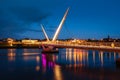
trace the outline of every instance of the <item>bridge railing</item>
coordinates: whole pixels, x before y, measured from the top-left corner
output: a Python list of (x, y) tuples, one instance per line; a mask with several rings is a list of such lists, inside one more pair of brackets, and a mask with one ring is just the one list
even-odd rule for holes
[(62, 43), (54, 42), (50, 43), (52, 42), (47, 42), (49, 43), (44, 43), (44, 45), (48, 45), (57, 46), (63, 46), (76, 47), (84, 47), (88, 48), (86, 47), (93, 48), (107, 48), (114, 49), (112, 48), (116, 49), (120, 49), (120, 47), (116, 46), (112, 46), (111, 44), (113, 43), (103, 43), (105, 44), (101, 43), (84, 43), (78, 44), (66, 42), (60, 42)]

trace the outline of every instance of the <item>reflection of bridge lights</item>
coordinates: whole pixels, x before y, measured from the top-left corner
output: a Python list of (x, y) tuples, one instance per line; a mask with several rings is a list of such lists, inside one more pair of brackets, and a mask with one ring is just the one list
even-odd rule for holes
[(55, 80), (62, 80), (62, 75), (60, 67), (61, 66), (55, 65), (54, 70), (54, 76)]
[(54, 64), (56, 63), (52, 62), (48, 62), (49, 69), (50, 67), (54, 67)]
[(43, 53), (42, 55), (42, 61), (43, 67), (46, 67), (46, 57)]
[[(88, 62), (88, 56), (89, 56), (87, 51), (84, 50), (81, 50), (81, 49), (71, 49), (71, 48), (70, 49), (69, 48), (66, 49), (66, 61), (68, 61), (69, 60), (70, 63), (69, 63), (69, 67), (74, 66), (74, 67), (79, 67), (80, 66), (81, 67), (84, 64), (83, 61), (85, 62), (86, 61)], [(72, 62), (72, 60), (74, 61)], [(74, 62), (74, 63), (73, 63)]]
[(73, 53), (74, 61), (75, 65), (76, 63), (76, 58), (77, 54), (75, 53), (77, 53), (77, 49), (74, 49), (74, 55)]
[(15, 56), (15, 53), (8, 53), (8, 56), (12, 57)]
[(114, 51), (114, 60), (116, 60), (116, 53)]
[(56, 56), (54, 55), (52, 55), (52, 61), (55, 62), (56, 58)]
[(74, 49), (74, 60), (77, 64), (77, 62), (82, 62), (84, 53), (83, 52), (82, 50), (78, 49)]
[(68, 58), (71, 62), (72, 60), (72, 48), (66, 48), (66, 61)]
[(95, 51), (93, 51), (93, 62), (95, 66)]
[(43, 72), (46, 72), (46, 64), (47, 66), (46, 61), (46, 57), (43, 53), (42, 56), (42, 66), (43, 70), (42, 68)]

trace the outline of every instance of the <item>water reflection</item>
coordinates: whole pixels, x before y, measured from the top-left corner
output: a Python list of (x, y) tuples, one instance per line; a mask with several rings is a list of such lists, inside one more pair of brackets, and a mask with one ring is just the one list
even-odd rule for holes
[(103, 59), (104, 59), (103, 55), (103, 51), (100, 51), (99, 55), (99, 59), (101, 63), (101, 65), (102, 67), (104, 63)]
[(55, 64), (56, 64), (72, 67), (74, 66), (75, 67), (79, 66), (84, 67), (84, 66), (91, 67), (101, 67), (108, 66), (110, 64), (114, 63), (116, 59), (120, 57), (120, 54), (115, 52), (107, 52), (99, 51), (87, 50), (79, 49), (67, 48), (63, 50), (61, 49), (62, 52), (57, 55), (51, 54), (42, 54), (38, 51), (37, 51), (34, 49), (23, 49), (23, 51), (19, 53), (15, 50), (17, 49), (8, 49), (8, 54), (7, 52), (8, 58), (8, 60), (11, 61), (15, 61), (16, 57), (18, 58), (18, 56), (22, 56), (23, 60), (28, 61), (32, 60), (36, 60), (36, 71), (40, 70), (40, 63), (41, 63), (43, 68), (43, 72), (46, 71), (46, 67), (53, 68)]
[(15, 61), (15, 55), (16, 57), (15, 49), (8, 49), (8, 60), (11, 61)]
[(55, 65), (54, 70), (54, 80), (63, 80), (63, 78), (60, 66), (59, 65)]
[[(25, 61), (27, 61), (37, 59), (36, 61), (38, 62), (40, 59), (41, 58), (37, 55), (41, 54), (39, 52), (38, 53), (36, 49), (23, 49), (23, 52), (17, 56), (22, 56)], [(35, 58), (35, 56), (36, 56), (36, 57)]]
[(46, 63), (47, 65), (46, 60), (46, 56), (44, 55), (42, 55), (42, 69), (43, 71), (41, 72), (45, 73), (46, 71)]
[(37, 70), (35, 71), (39, 71), (40, 70), (40, 66), (38, 64), (35, 69)]
[(47, 71), (48, 70), (53, 70), (54, 80), (63, 80), (62, 77), (61, 67), (57, 64), (56, 65), (56, 60), (59, 58), (58, 55), (50, 54), (42, 54), (42, 58), (41, 56), (42, 60), (42, 63), (41, 61), (42, 65), (42, 72), (44, 75)]
[[(8, 60), (9, 61), (14, 61), (19, 60), (20, 59), (22, 63), (22, 59), (23, 60), (27, 62), (27, 65), (29, 65), (29, 62), (34, 62), (35, 61), (36, 62), (35, 66), (36, 64), (35, 69), (36, 71), (40, 71), (40, 57), (39, 53), (40, 55), (39, 51), (38, 51), (35, 49), (7, 49), (8, 54), (7, 52)], [(20, 51), (20, 52), (19, 53), (19, 51)], [(17, 60), (15, 60), (15, 59), (16, 59)], [(14, 64), (13, 63), (13, 65), (14, 65)], [(20, 64), (20, 66), (21, 66), (21, 65)], [(27, 69), (27, 68), (26, 67), (26, 69)]]
[[(65, 53), (67, 54), (65, 54), (60, 55), (59, 53), (59, 57), (57, 58), (59, 58), (57, 62), (60, 64), (64, 64), (68, 66), (76, 66), (74, 67), (78, 66), (82, 66), (88, 62), (88, 52), (85, 50), (78, 49), (66, 48), (66, 52)], [(64, 57), (65, 56), (67, 57)]]
[(23, 49), (23, 51), (22, 55), (25, 56), (29, 56), (32, 55), (30, 56), (35, 55), (39, 55), (41, 53), (37, 52), (36, 53), (36, 49)]
[[(65, 49), (58, 49), (60, 50), (59, 54), (42, 54), (40, 53), (40, 49), (7, 49), (5, 54), (7, 54), (7, 56), (6, 57), (0, 56), (0, 69), (1, 73), (9, 73), (10, 76), (10, 73), (12, 77), (21, 75), (22, 76), (26, 75), (27, 78), (30, 78), (27, 80), (42, 80), (40, 79), (46, 80), (50, 79), (55, 80), (63, 80), (63, 79), (67, 80), (71, 79), (72, 76), (76, 77), (77, 75), (77, 78), (82, 77), (83, 80), (86, 76), (89, 78), (94, 79), (92, 78), (99, 79), (106, 79), (103, 77), (107, 76), (103, 74), (105, 72), (106, 68), (113, 69), (115, 69), (114, 73), (115, 72), (117, 72), (116, 68), (115, 64), (115, 60), (119, 58), (120, 58), (120, 53), (113, 52), (109, 52), (92, 50), (76, 49), (71, 48), (67, 48)], [(0, 53), (1, 54), (3, 54), (1, 50)], [(107, 74), (109, 74), (108, 70), (107, 72), (106, 70)], [(7, 59), (8, 63), (4, 61), (6, 61)], [(92, 74), (87, 74), (89, 73), (94, 73)], [(96, 70), (93, 70), (93, 69), (97, 69), (97, 71)], [(17, 80), (15, 79), (10, 79), (13, 80)], [(91, 71), (90, 69), (92, 68), (93, 68)], [(19, 80), (21, 80), (24, 78), (20, 77), (23, 78)], [(97, 72), (97, 75), (95, 73)], [(8, 79), (9, 78), (5, 79), (8, 80)], [(113, 75), (115, 74), (110, 74)], [(28, 77), (33, 77), (31, 78)], [(119, 73), (115, 73), (117, 74)], [(2, 70), (3, 69), (5, 70)]]
[(83, 66), (88, 67), (103, 67), (107, 66), (111, 64), (111, 65), (115, 62), (116, 58), (120, 57), (119, 56), (119, 53), (111, 52), (96, 51), (90, 50), (77, 49), (69, 48), (65, 48), (67, 49), (63, 51), (65, 51), (65, 54), (59, 54), (58, 59), (59, 60), (56, 60), (57, 63), (61, 65), (67, 65), (65, 66), (75, 67), (79, 66), (83, 67), (81, 66), (85, 67)]
[(37, 70), (35, 71), (39, 71), (40, 69), (40, 56), (36, 56), (36, 60), (37, 64), (35, 69)]
[(56, 56), (51, 54), (42, 54), (42, 64), (43, 68), (49, 67), (47, 68), (53, 68), (55, 64)]

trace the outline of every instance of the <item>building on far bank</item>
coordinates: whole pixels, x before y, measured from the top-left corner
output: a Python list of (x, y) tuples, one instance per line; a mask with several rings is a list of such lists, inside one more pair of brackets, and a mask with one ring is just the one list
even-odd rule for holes
[(13, 46), (13, 42), (16, 41), (12, 38), (7, 38), (6, 40), (9, 45), (12, 46)]
[(21, 40), (22, 42), (22, 44), (34, 44), (38, 43), (39, 40), (35, 39), (25, 39)]
[(7, 38), (7, 41), (8, 43), (12, 43), (14, 40), (15, 42), (15, 40), (11, 38)]
[(86, 42), (85, 40), (78, 39), (74, 39), (69, 41), (72, 43), (77, 43), (78, 44)]

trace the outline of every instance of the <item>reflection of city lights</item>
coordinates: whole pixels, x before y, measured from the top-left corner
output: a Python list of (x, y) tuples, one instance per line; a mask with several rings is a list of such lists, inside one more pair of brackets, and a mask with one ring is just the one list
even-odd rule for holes
[(56, 58), (57, 57), (53, 55), (52, 58), (53, 62), (55, 62)]
[(8, 56), (12, 56), (11, 57), (15, 56), (15, 53), (8, 53)]
[(55, 80), (62, 80), (61, 69), (60, 71), (60, 66), (56, 65), (55, 64), (54, 70)]
[(72, 67), (72, 64), (69, 64), (69, 67)]
[(25, 54), (27, 51), (28, 53), (27, 49), (23, 49)]
[(66, 48), (66, 61), (68, 59), (69, 51), (68, 52), (69, 48)]
[(37, 65), (36, 67), (36, 71), (39, 71), (40, 70), (40, 66)]
[(114, 51), (114, 60), (116, 60), (116, 53)]
[(109, 52), (110, 56), (109, 54), (109, 59), (111, 59), (111, 57), (112, 57), (110, 53)]
[(15, 59), (15, 57), (13, 56), (9, 56), (8, 59), (10, 61), (14, 61)]
[(68, 56), (71, 63), (72, 59), (72, 54), (70, 54)]
[[(71, 63), (73, 59), (74, 63), (73, 65), (74, 65), (74, 67), (78, 66), (82, 66), (81, 62), (82, 64), (84, 60), (85, 63), (86, 59), (88, 62), (88, 56), (89, 56), (87, 51), (79, 49), (74, 49), (70, 51), (68, 47), (66, 50), (66, 59), (67, 57), (66, 61), (68, 59), (70, 62), (69, 67), (73, 66), (71, 65), (73, 63)], [(70, 49), (71, 49), (71, 48), (70, 47)]]
[(71, 61), (72, 61), (72, 48), (66, 48), (66, 61), (67, 59)]
[(36, 56), (36, 61), (39, 62), (40, 61), (40, 57), (38, 56)]
[(58, 60), (58, 56), (56, 56), (56, 60)]
[(86, 58), (87, 57), (86, 61), (87, 59), (87, 64), (89, 64), (89, 55), (87, 52)]
[(118, 57), (120, 57), (120, 53), (118, 53)]
[[(72, 48), (66, 48), (66, 61), (69, 57), (70, 60), (72, 60), (72, 55), (71, 57), (72, 53)], [(68, 55), (69, 55), (69, 56), (68, 57)]]
[(40, 57), (38, 56), (36, 56), (36, 63), (37, 61), (36, 71), (39, 71), (40, 69), (39, 63), (40, 59)]
[(73, 54), (74, 58), (74, 62), (76, 65), (76, 59), (77, 53), (77, 49), (74, 49), (74, 56)]
[(8, 56), (15, 56), (14, 49), (8, 49)]
[(8, 60), (10, 61), (14, 61), (15, 59), (16, 54), (14, 53), (14, 49), (8, 49)]
[(102, 51), (98, 54), (100, 54), (101, 65), (103, 66), (104, 61), (103, 60), (103, 51)]
[(95, 65), (95, 51), (93, 51), (93, 61)]

